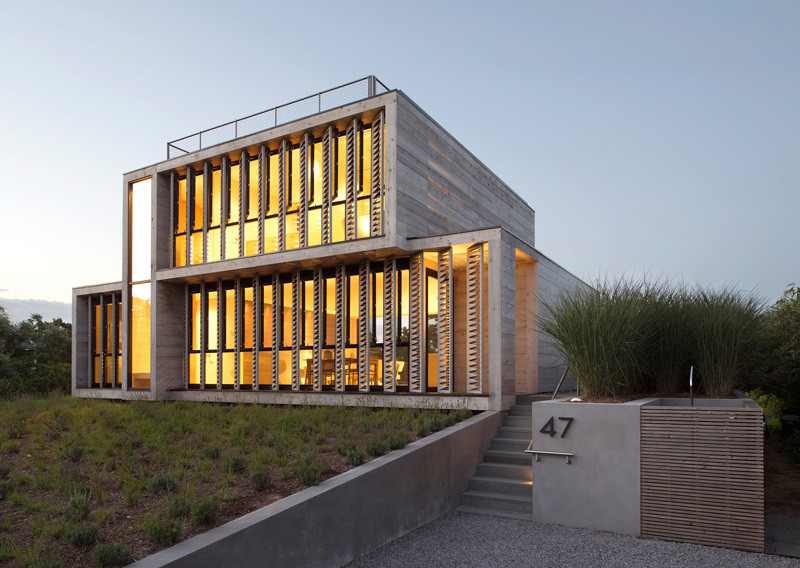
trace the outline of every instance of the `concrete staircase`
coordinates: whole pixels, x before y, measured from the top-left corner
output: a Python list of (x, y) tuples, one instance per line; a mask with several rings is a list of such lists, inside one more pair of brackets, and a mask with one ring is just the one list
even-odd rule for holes
[(532, 519), (532, 472), (530, 455), (524, 453), (531, 439), (531, 402), (544, 397), (520, 395), (505, 417), (494, 439), (483, 457), (484, 461), (478, 464), (476, 475), (469, 480), (468, 489), (461, 494), (461, 504), (456, 510), (468, 512), (527, 519)]

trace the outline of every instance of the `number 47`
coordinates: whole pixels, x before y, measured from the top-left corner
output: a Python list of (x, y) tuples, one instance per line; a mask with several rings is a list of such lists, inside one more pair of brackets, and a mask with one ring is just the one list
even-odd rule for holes
[[(555, 428), (554, 417), (551, 417), (540, 430), (540, 433), (547, 434), (552, 437), (556, 435), (557, 433)], [(564, 429), (559, 438), (564, 438), (571, 425), (575, 418), (569, 417), (558, 417), (559, 420), (566, 422)]]

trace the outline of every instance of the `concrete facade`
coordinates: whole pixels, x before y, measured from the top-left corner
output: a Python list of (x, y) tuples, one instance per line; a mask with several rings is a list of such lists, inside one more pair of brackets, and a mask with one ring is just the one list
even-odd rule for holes
[[(564, 366), (550, 338), (538, 332), (537, 320), (546, 302), (584, 283), (534, 249), (535, 211), (401, 91), (391, 91), (124, 174), (122, 281), (116, 285), (73, 289), (73, 395), (85, 397), (213, 400), (285, 403), (302, 398), (312, 404), (372, 404), (389, 396), (396, 398), (384, 405), (461, 405), (475, 409), (507, 409), (517, 394), (552, 390)], [(131, 373), (133, 341), (132, 259), (133, 183), (150, 178), (149, 339), (149, 383), (136, 384)], [(358, 344), (346, 325), (334, 345), (327, 314), (310, 324), (312, 295), (319, 310), (329, 296), (317, 283), (339, 269), (358, 275), (360, 301), (356, 318), (351, 296), (345, 297), (348, 317), (358, 324)], [(245, 293), (257, 298), (256, 286), (289, 280), (304, 309), (291, 328), (245, 303)], [(256, 192), (262, 213), (280, 191), (279, 247), (266, 253), (267, 220), (263, 214), (253, 220), (263, 253), (231, 253), (224, 239), (243, 244)], [(376, 279), (400, 278), (393, 260), (412, 267), (410, 297)], [(329, 236), (339, 229), (333, 219), (336, 192), (346, 192), (343, 241)], [(320, 200), (322, 190), (322, 244), (308, 246), (313, 230), (310, 212)], [(390, 296), (400, 303), (396, 317), (376, 316), (373, 300), (391, 307)], [(222, 307), (214, 293), (236, 288), (234, 303)], [(210, 240), (215, 216), (221, 215), (221, 249)], [(362, 234), (361, 202), (368, 206), (368, 234)], [(414, 295), (415, 262), (421, 263), (419, 296)], [(291, 222), (295, 222), (300, 246), (289, 245)], [(257, 177), (231, 179), (234, 166)], [(384, 324), (396, 324), (397, 334), (378, 335)], [(296, 288), (314, 277), (311, 296)], [(282, 176), (274, 190), (270, 176), (276, 176), (275, 155)], [(237, 316), (224, 327), (220, 320), (234, 309)], [(221, 345), (236, 326), (232, 347)], [(290, 309), (288, 296), (281, 296), (281, 311)], [(291, 381), (283, 382), (284, 377), (286, 364), (291, 364)], [(202, 260), (188, 258), (202, 247)], [(178, 220), (185, 211), (184, 238)], [(360, 193), (367, 183), (370, 175), (369, 197)], [(249, 334), (263, 342), (252, 348)], [(111, 346), (114, 326), (120, 343)], [(345, 286), (337, 284), (336, 293), (345, 296)], [(201, 216), (202, 232), (192, 224)], [(294, 192), (300, 184), (300, 209)], [(201, 297), (201, 308), (191, 303)]]

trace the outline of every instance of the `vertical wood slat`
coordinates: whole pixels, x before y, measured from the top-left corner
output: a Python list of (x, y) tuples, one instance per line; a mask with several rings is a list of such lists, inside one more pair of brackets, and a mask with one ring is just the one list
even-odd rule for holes
[(370, 386), (370, 335), (369, 331), (371, 299), (370, 296), (370, 264), (368, 260), (362, 260), (359, 266), (359, 290), (358, 323), (358, 373), (359, 391), (368, 393)]
[(322, 146), (323, 148), (323, 183), (322, 208), (321, 212), (322, 220), (322, 244), (329, 244), (331, 241), (332, 230), (331, 225), (331, 205), (334, 169), (332, 163), (333, 154), (332, 145), (334, 143), (333, 130), (333, 126), (328, 126), (323, 136)]
[(336, 336), (335, 359), (335, 382), (337, 391), (345, 391), (345, 359), (344, 354), (345, 332), (345, 283), (346, 277), (344, 264), (339, 264), (336, 268)]
[(119, 312), (119, 307), (118, 303), (119, 299), (117, 293), (112, 293), (112, 356), (113, 360), (112, 371), (112, 385), (116, 387), (119, 383), (119, 374), (117, 354), (119, 343), (119, 333), (120, 329)]
[(467, 255), (466, 283), (467, 287), (466, 293), (467, 297), (467, 393), (472, 394), (479, 394), (483, 392), (483, 285), (484, 250), (482, 242), (468, 248)]
[(202, 258), (202, 262), (204, 263), (208, 262), (208, 229), (211, 216), (211, 206), (210, 202), (211, 186), (211, 166), (207, 161), (203, 165), (203, 240), (202, 247), (203, 251)]
[(194, 172), (191, 167), (187, 167), (186, 180), (186, 262), (186, 266), (192, 264), (192, 259), (191, 255), (192, 251), (191, 244), (192, 239), (191, 239), (193, 220), (193, 209), (192, 205), (194, 201)]
[(87, 330), (88, 334), (88, 373), (87, 375), (89, 383), (89, 387), (94, 387), (94, 346), (93, 327), (96, 327), (95, 316), (93, 306), (93, 296), (87, 296), (86, 299), (89, 317), (87, 318), (88, 328)]
[(184, 338), (185, 342), (184, 359), (183, 387), (186, 391), (189, 387), (190, 362), (189, 364), (190, 357), (192, 324), (191, 315), (191, 295), (188, 283), (184, 287), (185, 299), (184, 306), (185, 310), (184, 325), (185, 329)]
[(176, 212), (175, 210), (178, 203), (178, 177), (176, 171), (170, 171), (170, 200), (169, 227), (168, 250), (169, 262), (168, 266), (175, 267), (175, 252)]
[(292, 390), (296, 391), (300, 390), (300, 362), (299, 358), (301, 334), (302, 283), (300, 276), (300, 270), (295, 270), (292, 275), (292, 349), (291, 353), (292, 361)]
[(423, 353), (423, 301), (422, 292), (423, 270), (422, 253), (416, 253), (410, 257), (409, 268), (409, 294), (410, 298), (409, 312), (410, 325), (409, 334), (409, 391), (413, 393), (425, 392), (422, 361)]
[(235, 312), (234, 335), (235, 346), (234, 353), (234, 390), (240, 390), (240, 359), (242, 339), (241, 321), (242, 317), (242, 307), (243, 295), (241, 289), (241, 278), (237, 277), (235, 281), (234, 298)]
[(230, 159), (226, 156), (222, 156), (220, 172), (221, 181), (220, 186), (220, 210), (221, 214), (220, 219), (220, 237), (219, 242), (220, 250), (219, 259), (225, 259), (227, 251), (226, 248), (227, 226), (230, 215), (229, 207), (230, 197), (230, 186), (231, 188), (230, 173), (231, 168)]
[(353, 240), (357, 237), (356, 220), (356, 213), (357, 201), (356, 196), (357, 190), (358, 158), (358, 120), (354, 118), (347, 128), (346, 133), (346, 197), (345, 226), (346, 240)]
[(204, 389), (206, 386), (206, 357), (208, 328), (207, 324), (208, 318), (208, 292), (205, 281), (201, 285), (201, 297), (200, 338), (200, 359), (199, 363), (200, 383), (200, 388)]
[(393, 255), (384, 261), (384, 270), (383, 274), (384, 288), (383, 292), (384, 320), (383, 377), (384, 391), (396, 392), (396, 329), (397, 321), (395, 311), (397, 292), (397, 267), (396, 259)]
[(306, 132), (300, 145), (299, 167), (300, 171), (295, 174), (299, 177), (300, 200), (298, 204), (298, 219), (297, 223), (299, 236), (299, 247), (304, 249), (307, 245), (308, 223), (308, 205), (310, 181), (308, 165), (310, 161), (308, 157), (310, 145), (313, 144), (313, 139), (308, 132)]
[(247, 215), (247, 209), (246, 205), (249, 205), (249, 193), (250, 189), (249, 184), (249, 156), (246, 151), (242, 151), (240, 155), (239, 182), (239, 224), (238, 228), (239, 238), (239, 257), (245, 257), (245, 222)]
[(441, 393), (451, 393), (453, 384), (452, 375), (453, 366), (452, 361), (453, 357), (451, 323), (453, 299), (452, 294), (452, 250), (449, 248), (438, 253), (438, 298), (437, 331), (438, 377), (437, 391)]
[(267, 187), (266, 183), (267, 179), (268, 158), (266, 146), (262, 145), (259, 152), (258, 165), (258, 206), (259, 210), (257, 223), (258, 241), (258, 255), (264, 254), (264, 220), (266, 213), (266, 207)]
[(105, 365), (106, 343), (106, 320), (105, 297), (102, 293), (99, 297), (99, 301), (100, 321), (96, 323), (96, 335), (99, 331), (100, 337), (100, 368), (99, 387), (105, 387)]
[(222, 387), (222, 355), (224, 336), (223, 332), (225, 320), (225, 303), (223, 293), (224, 293), (222, 280), (218, 280), (217, 283), (217, 381), (216, 388), (221, 391)]
[(382, 110), (371, 124), (371, 184), (370, 207), (370, 236), (377, 236), (383, 234), (383, 218), (384, 174), (383, 170), (384, 162), (384, 144), (383, 133), (384, 113)]
[(316, 392), (322, 390), (321, 378), (322, 372), (321, 356), (322, 352), (323, 312), (323, 288), (324, 282), (322, 268), (318, 265), (314, 271), (314, 303), (313, 326), (313, 388)]
[(762, 412), (760, 408), (642, 407), (641, 413), (641, 533), (643, 537), (727, 547), (758, 552), (764, 552), (764, 504)]
[(262, 318), (263, 310), (261, 297), (262, 293), (261, 289), (260, 276), (256, 275), (253, 279), (253, 297), (252, 320), (252, 332), (253, 336), (252, 341), (252, 380), (253, 390), (258, 390), (259, 386), (259, 362), (260, 350), (262, 341), (261, 337), (262, 331)]
[(280, 336), (280, 324), (281, 314), (279, 309), (280, 303), (280, 276), (277, 272), (272, 274), (272, 352), (272, 390), (279, 390), (279, 374)]
[(286, 239), (285, 235), (286, 219), (287, 197), (287, 168), (286, 163), (287, 159), (286, 155), (288, 148), (287, 141), (284, 139), (281, 144), (279, 158), (279, 197), (278, 238), (279, 242), (278, 250), (282, 251), (286, 250)]

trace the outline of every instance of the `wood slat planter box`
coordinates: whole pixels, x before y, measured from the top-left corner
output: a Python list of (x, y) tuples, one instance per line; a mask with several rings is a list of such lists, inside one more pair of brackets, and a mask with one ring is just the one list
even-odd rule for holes
[(737, 400), (738, 407), (706, 407), (702, 398), (695, 407), (674, 406), (676, 401), (662, 400), (659, 406), (642, 406), (640, 418), (641, 442), (641, 536), (647, 537), (764, 552), (763, 430), (761, 409), (749, 400)]

